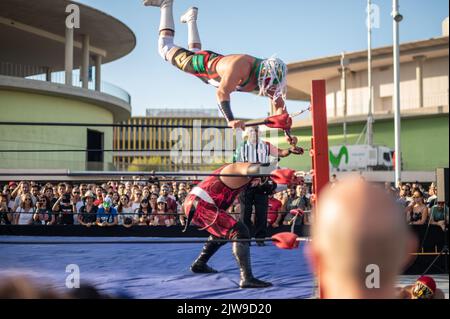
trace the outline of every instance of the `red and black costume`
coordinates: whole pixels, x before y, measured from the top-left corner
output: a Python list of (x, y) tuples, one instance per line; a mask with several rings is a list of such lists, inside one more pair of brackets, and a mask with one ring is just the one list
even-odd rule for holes
[[(220, 174), (225, 166), (213, 172), (214, 175), (208, 177), (194, 188), (187, 197), (183, 205), (184, 212), (188, 218), (187, 226), (191, 222), (199, 227), (208, 231), (211, 235), (206, 242), (200, 255), (192, 265), (191, 270), (196, 273), (213, 273), (217, 271), (207, 265), (208, 261), (217, 250), (226, 243), (215, 241), (220, 238), (224, 239), (250, 239), (248, 228), (242, 223), (232, 218), (226, 211), (231, 205), (240, 192), (246, 188), (247, 184), (238, 189), (232, 189), (223, 183), (217, 174)], [(234, 241), (232, 249), (240, 269), (241, 278), (240, 287), (245, 288), (261, 288), (270, 286), (272, 284), (254, 278), (251, 270), (249, 244), (249, 241)]]

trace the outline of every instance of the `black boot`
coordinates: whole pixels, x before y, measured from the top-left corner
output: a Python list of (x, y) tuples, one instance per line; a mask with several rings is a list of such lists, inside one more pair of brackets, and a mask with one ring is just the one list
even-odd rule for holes
[(249, 246), (247, 242), (233, 242), (232, 250), (240, 269), (240, 288), (263, 288), (272, 286), (271, 282), (266, 282), (255, 278), (252, 273), (251, 266), (250, 255), (250, 251)]
[(204, 245), (202, 251), (199, 256), (190, 267), (191, 271), (195, 273), (217, 273), (217, 271), (211, 267), (206, 264), (216, 251), (226, 243), (212, 241), (218, 238), (213, 236), (209, 236), (208, 241)]

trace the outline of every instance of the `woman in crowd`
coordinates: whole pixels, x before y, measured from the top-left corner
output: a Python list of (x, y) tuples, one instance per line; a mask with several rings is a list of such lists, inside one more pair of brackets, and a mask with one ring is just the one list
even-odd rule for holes
[(141, 190), (137, 187), (132, 189), (133, 194), (130, 199), (131, 201), (131, 206), (133, 210), (134, 212), (135, 210), (140, 208), (142, 199), (143, 199), (143, 194)]
[(128, 228), (138, 223), (138, 218), (135, 218), (134, 212), (133, 211), (130, 205), (129, 198), (126, 194), (122, 194), (124, 195), (120, 196), (119, 202), (117, 206), (118, 215), (118, 219), (119, 225), (122, 225)]
[(96, 224), (96, 220), (98, 207), (94, 205), (94, 201), (95, 197), (92, 191), (87, 191), (83, 197), (84, 205), (80, 209), (78, 217), (79, 224), (89, 227)]
[(40, 225), (53, 225), (55, 222), (55, 217), (52, 212), (50, 208), (49, 210), (47, 204), (48, 200), (46, 196), (44, 195), (39, 195), (36, 204), (36, 209), (33, 218), (34, 223)]
[(114, 207), (118, 207), (118, 206), (120, 202), (120, 194), (119, 196), (118, 192), (112, 192), (110, 196), (112, 200), (112, 202)]
[(426, 223), (428, 218), (428, 208), (425, 204), (423, 197), (423, 193), (420, 190), (416, 189), (413, 194), (411, 204), (406, 208), (407, 222), (412, 225), (422, 225)]
[(152, 212), (152, 217), (151, 224), (154, 226), (171, 226), (175, 224), (175, 219), (173, 215), (169, 215), (168, 212), (167, 201), (165, 197), (161, 196), (157, 198), (157, 211), (153, 213)]
[(49, 211), (52, 211), (52, 208), (55, 203), (57, 199), (54, 196), (54, 191), (52, 186), (51, 185), (47, 185), (44, 188), (44, 190), (43, 194), (46, 198), (46, 202), (47, 208)]
[(150, 225), (151, 220), (151, 216), (152, 212), (150, 207), (148, 198), (143, 198), (137, 210), (137, 212), (139, 219), (139, 225), (146, 226)]
[(144, 186), (142, 190), (143, 198), (149, 198), (151, 193), (150, 190), (151, 189), (147, 186)]
[(26, 193), (22, 195), (21, 194), (20, 202), (20, 206), (16, 209), (15, 220), (14, 224), (19, 225), (27, 225), (32, 223), (32, 219), (34, 211), (33, 202), (32, 196), (31, 193)]
[(431, 184), (430, 188), (429, 186), (428, 197), (426, 203), (427, 207), (430, 209), (437, 204), (437, 188), (433, 185), (435, 184)]

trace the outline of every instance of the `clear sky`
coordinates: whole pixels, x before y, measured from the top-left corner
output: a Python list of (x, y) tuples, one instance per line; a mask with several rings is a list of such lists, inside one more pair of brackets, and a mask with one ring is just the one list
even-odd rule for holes
[[(189, 6), (196, 6), (200, 9), (198, 21), (203, 48), (223, 54), (244, 53), (260, 57), (269, 57), (275, 54), (287, 63), (308, 59), (366, 49), (367, 45), (366, 12), (366, 0), (188, 0), (174, 0), (174, 13), (177, 31), (175, 41), (178, 45), (187, 46), (187, 27), (179, 22), (179, 18)], [(117, 61), (108, 64), (103, 67), (103, 79), (121, 87), (130, 93), (132, 97), (133, 116), (144, 115), (147, 108), (216, 108), (215, 88), (204, 83), (192, 76), (178, 70), (165, 61), (158, 55), (157, 46), (159, 19), (159, 8), (143, 7), (141, 0), (77, 0), (80, 2), (92, 6), (117, 18), (126, 24), (135, 32), (137, 39), (137, 46), (131, 54)], [(400, 26), (401, 43), (441, 36), (441, 23), (448, 14), (449, 8), (448, 0), (399, 0), (401, 14), (405, 17)], [(255, 118), (264, 116), (269, 108), (267, 98), (245, 93), (233, 93), (232, 98), (232, 108), (236, 117)], [(380, 28), (373, 30), (373, 47), (392, 45), (392, 0), (372, 0), (380, 9)], [(298, 110), (301, 103), (288, 100), (288, 110)]]

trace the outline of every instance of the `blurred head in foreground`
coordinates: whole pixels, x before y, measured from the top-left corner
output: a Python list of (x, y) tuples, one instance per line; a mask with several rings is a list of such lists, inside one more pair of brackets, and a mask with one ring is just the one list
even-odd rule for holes
[(0, 279), (0, 299), (64, 299), (68, 297), (58, 293), (47, 287), (40, 285), (34, 280), (31, 279), (24, 276), (2, 276)]
[(117, 298), (126, 299), (133, 298), (124, 291), (117, 291), (115, 295), (110, 295), (102, 293), (98, 288), (91, 284), (87, 283), (81, 283), (80, 287), (75, 289), (68, 289), (64, 292), (59, 292), (50, 287), (49, 284), (44, 283), (32, 278), (20, 275), (10, 275), (6, 276), (0, 276), (0, 299), (102, 299)]
[(410, 233), (404, 220), (404, 216), (391, 197), (383, 189), (358, 178), (343, 180), (336, 184), (323, 190), (320, 195), (319, 203), (312, 229), (311, 262), (314, 269), (319, 276), (322, 298), (340, 299), (379, 298), (383, 299), (396, 298), (395, 280), (399, 276), (409, 260), (409, 252), (415, 251), (417, 244), (416, 238)]

